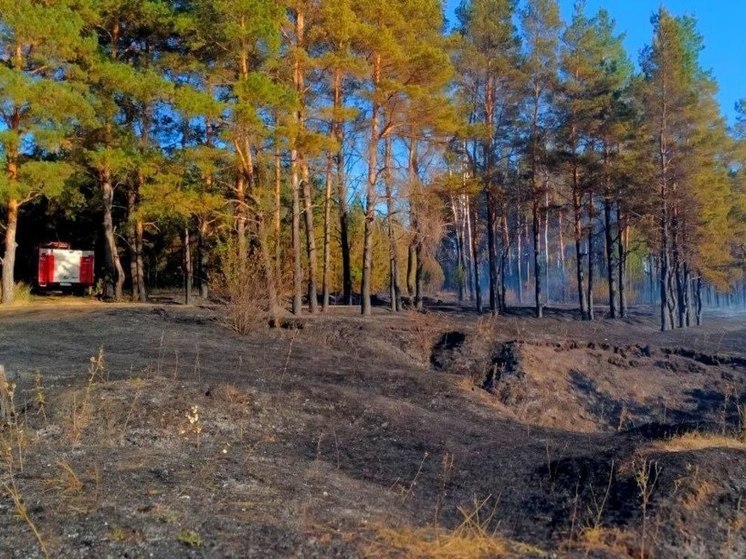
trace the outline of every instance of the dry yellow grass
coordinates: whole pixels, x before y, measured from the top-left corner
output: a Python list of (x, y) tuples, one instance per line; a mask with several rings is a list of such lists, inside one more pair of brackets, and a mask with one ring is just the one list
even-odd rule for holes
[(709, 449), (714, 448), (725, 448), (742, 450), (746, 450), (746, 443), (736, 438), (731, 436), (715, 434), (694, 432), (689, 432), (655, 444), (655, 448), (662, 451), (673, 452), (692, 451)]
[[(591, 551), (601, 551), (613, 554), (620, 557), (630, 557), (637, 556), (631, 543), (637, 539), (636, 535), (622, 529), (600, 526), (590, 526), (581, 530), (577, 544), (588, 552)], [(577, 547), (574, 542), (567, 547), (572, 548)]]
[[(527, 557), (543, 557), (545, 552), (535, 547), (503, 538), (496, 534), (485, 533), (482, 529), (462, 526), (452, 531), (430, 528), (420, 528), (406, 527), (394, 529), (388, 528), (379, 530), (379, 536), (383, 544), (393, 552), (403, 553), (407, 557), (422, 559), (483, 559), (514, 556)], [(385, 550), (376, 545), (374, 551), (375, 556), (386, 556)]]
[(378, 530), (378, 541), (368, 550), (372, 553), (371, 557), (402, 556), (419, 559), (490, 559), (504, 557), (542, 557), (546, 555), (545, 551), (532, 545), (513, 541), (502, 536), (496, 530), (491, 528), (494, 511), (485, 518), (479, 516), (490, 498), (475, 504), (472, 511), (458, 508), (465, 520), (454, 530), (447, 530), (434, 526), (420, 528), (409, 526), (403, 526), (395, 528), (384, 527)]

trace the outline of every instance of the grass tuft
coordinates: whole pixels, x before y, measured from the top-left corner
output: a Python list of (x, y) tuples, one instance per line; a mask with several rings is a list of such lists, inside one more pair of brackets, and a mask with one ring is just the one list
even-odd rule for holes
[(655, 444), (657, 448), (664, 451), (671, 452), (694, 451), (715, 448), (728, 448), (733, 449), (746, 450), (746, 442), (736, 437), (718, 434), (696, 432), (692, 431)]
[(532, 545), (513, 541), (500, 535), (493, 525), (494, 510), (484, 518), (479, 515), (490, 499), (475, 504), (471, 512), (459, 507), (464, 518), (461, 524), (453, 530), (448, 530), (435, 526), (420, 528), (408, 526), (380, 529), (378, 533), (380, 542), (385, 546), (371, 550), (378, 557), (387, 557), (387, 551), (398, 557), (402, 553), (407, 557), (423, 559), (489, 559), (509, 556), (532, 557), (545, 557), (547, 552)]

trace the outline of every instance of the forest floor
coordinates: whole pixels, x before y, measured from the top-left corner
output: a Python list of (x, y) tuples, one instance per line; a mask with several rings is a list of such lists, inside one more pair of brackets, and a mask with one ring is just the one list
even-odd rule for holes
[(745, 557), (746, 545), (746, 313), (708, 312), (704, 327), (659, 333), (653, 309), (635, 309), (628, 320), (581, 322), (570, 310), (550, 309), (545, 320), (532, 319), (528, 309), (495, 319), (446, 305), (394, 315), (381, 308), (365, 319), (353, 309), (336, 308), (327, 316), (303, 317), (274, 330), (261, 325), (244, 337), (230, 330), (220, 305), (116, 304), (52, 298), (0, 310), (0, 362), (16, 386), (13, 418), (0, 432), (0, 558), (54, 557), (320, 557)]

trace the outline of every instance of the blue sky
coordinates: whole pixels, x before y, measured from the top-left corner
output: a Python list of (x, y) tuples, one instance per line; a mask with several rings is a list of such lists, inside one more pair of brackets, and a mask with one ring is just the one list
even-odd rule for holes
[[(720, 87), (718, 97), (723, 113), (732, 121), (734, 114), (734, 103), (741, 98), (746, 98), (746, 27), (746, 0), (633, 0), (586, 0), (587, 12), (592, 14), (602, 7), (606, 8), (616, 22), (618, 31), (625, 33), (625, 45), (631, 58), (636, 62), (639, 57), (639, 51), (650, 42), (652, 31), (650, 16), (662, 4), (675, 15), (692, 15), (696, 17), (698, 30), (704, 39), (704, 49), (701, 55), (701, 63), (704, 68), (711, 69)], [(559, 0), (563, 18), (567, 22), (571, 17), (574, 0)], [(460, 0), (445, 0), (447, 18), (452, 22), (456, 20), (453, 13)]]

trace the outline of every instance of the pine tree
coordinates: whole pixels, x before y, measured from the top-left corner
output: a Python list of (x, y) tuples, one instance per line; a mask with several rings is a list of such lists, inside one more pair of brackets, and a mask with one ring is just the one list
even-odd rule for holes
[(535, 311), (537, 317), (542, 317), (544, 302), (542, 292), (542, 281), (544, 267), (548, 264), (542, 261), (540, 237), (541, 229), (541, 203), (546, 197), (546, 186), (540, 175), (546, 161), (547, 135), (551, 127), (549, 122), (551, 97), (556, 86), (557, 54), (560, 25), (559, 10), (555, 0), (529, 0), (521, 14), (522, 33), (525, 39), (525, 59), (523, 67), (527, 77), (527, 94), (524, 118), (527, 124), (526, 155), (529, 177), (534, 258)]
[[(583, 260), (583, 199), (587, 193), (588, 201), (586, 219), (591, 221), (596, 201), (591, 189), (583, 188), (597, 181), (602, 184), (604, 225), (611, 318), (618, 315), (618, 287), (620, 257), (616, 238), (623, 233), (619, 223), (613, 224), (614, 203), (621, 197), (616, 161), (628, 124), (623, 99), (624, 88), (628, 85), (632, 69), (621, 42), (621, 37), (613, 34), (613, 22), (604, 10), (591, 19), (584, 14), (584, 4), (580, 2), (575, 5), (573, 20), (564, 33), (561, 61), (562, 80), (559, 110), (562, 143), (570, 177), (578, 291), (581, 314), (584, 319), (593, 318), (591, 285), (586, 292), (585, 283), (585, 266)], [(593, 246), (594, 223), (590, 222), (586, 227), (589, 248)], [(592, 277), (592, 255), (588, 253), (588, 276)], [(600, 167), (601, 172), (595, 177), (594, 166)], [(612, 233), (616, 224), (616, 236)]]
[[(703, 39), (697, 34), (695, 20), (690, 17), (674, 18), (662, 7), (653, 18), (654, 43), (643, 52), (642, 65), (646, 80), (643, 92), (647, 120), (652, 123), (651, 130), (656, 148), (659, 238), (661, 330), (692, 324), (692, 297), (699, 297), (699, 288), (692, 292), (692, 279), (708, 273), (713, 274), (727, 257), (727, 251), (716, 250), (705, 240), (721, 234), (730, 210), (728, 193), (727, 170), (722, 157), (725, 144), (725, 128), (714, 100), (715, 86), (708, 74), (700, 68), (698, 58)], [(717, 274), (709, 276), (717, 280)]]
[(75, 168), (60, 156), (69, 149), (74, 126), (90, 118), (90, 110), (82, 90), (70, 79), (79, 72), (74, 63), (89, 47), (82, 36), (83, 22), (66, 1), (48, 4), (26, 1), (0, 1), (0, 121), (4, 126), (0, 131), (0, 201), (6, 213), (4, 248), (2, 263), (2, 303), (11, 303), (14, 298), (14, 277), (19, 209), (43, 196), (52, 198), (61, 195)]
[(347, 178), (346, 173), (346, 153), (345, 149), (346, 123), (357, 116), (357, 110), (346, 105), (345, 99), (351, 80), (362, 75), (364, 71), (364, 64), (355, 54), (353, 48), (360, 26), (351, 0), (342, 0), (334, 3), (322, 2), (319, 11), (319, 25), (310, 32), (322, 50), (317, 63), (328, 82), (327, 88), (331, 107), (328, 117), (330, 138), (335, 146), (329, 164), (333, 167), (327, 170), (327, 192), (325, 196), (324, 245), (324, 265), (322, 287), (323, 309), (329, 305), (331, 253), (331, 224), (330, 219), (332, 191), (336, 192), (336, 198), (339, 227), (339, 239), (342, 270), (342, 303), (349, 306), (352, 301), (352, 285)]
[(278, 315), (280, 307), (275, 270), (270, 253), (266, 221), (267, 209), (263, 206), (264, 194), (270, 185), (261, 182), (262, 176), (258, 172), (257, 154), (266, 138), (271, 135), (263, 112), (279, 105), (286, 105), (287, 91), (274, 77), (270, 71), (276, 63), (280, 46), (281, 25), (285, 17), (284, 7), (279, 2), (259, 0), (193, 0), (185, 5), (182, 32), (192, 54), (211, 69), (207, 83), (214, 85), (214, 94), (227, 105), (223, 113), (227, 121), (220, 131), (220, 141), (228, 146), (233, 158), (233, 175), (229, 195), (233, 216), (236, 256), (241, 264), (243, 274), (247, 274), (249, 253), (255, 254), (258, 267), (263, 275), (270, 313)]
[[(417, 87), (417, 81), (425, 78), (425, 73), (421, 72), (417, 62), (430, 63), (434, 52), (428, 48), (427, 42), (432, 30), (439, 30), (442, 26), (442, 14), (440, 2), (436, 0), (398, 0), (394, 2), (376, 2), (358, 5), (358, 16), (361, 23), (358, 50), (368, 61), (367, 90), (365, 94), (370, 106), (369, 119), (369, 134), (367, 160), (368, 166), (366, 190), (361, 291), (361, 310), (364, 315), (371, 314), (371, 303), (373, 256), (373, 236), (377, 198), (376, 190), (380, 173), (379, 162), (379, 144), (405, 124), (394, 116), (398, 106), (407, 99), (409, 90)], [(447, 63), (446, 58), (440, 57), (442, 62)]]
[[(499, 185), (498, 169), (500, 161), (508, 158), (512, 149), (513, 129), (517, 120), (520, 88), (524, 83), (524, 76), (518, 67), (519, 57), (519, 43), (512, 20), (516, 2), (505, 0), (474, 0), (461, 3), (458, 10), (460, 40), (456, 50), (456, 64), (459, 72), (460, 94), (466, 107), (472, 138), (472, 147), (466, 150), (470, 157), (473, 175), (481, 178), (485, 203), (489, 278), (489, 305), (493, 314), (497, 313), (501, 304), (498, 268), (497, 241), (497, 223), (499, 208), (505, 209), (505, 185)], [(503, 254), (507, 254), (508, 246), (502, 246)], [(507, 222), (505, 212), (502, 217)]]

